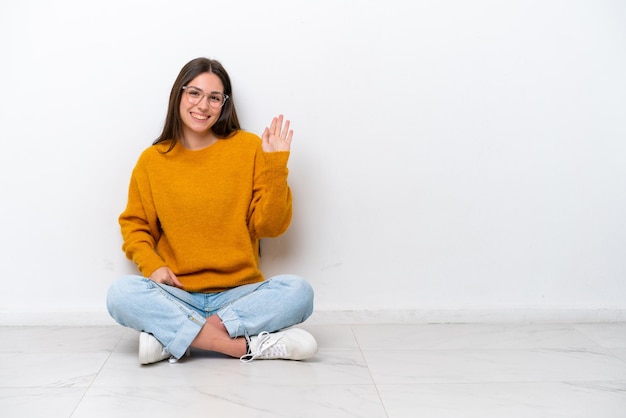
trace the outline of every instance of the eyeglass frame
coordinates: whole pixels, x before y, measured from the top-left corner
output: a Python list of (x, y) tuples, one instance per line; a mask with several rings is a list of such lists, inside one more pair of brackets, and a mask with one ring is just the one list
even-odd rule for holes
[[(186, 85), (182, 87), (183, 93), (187, 92), (187, 89), (190, 88), (199, 91), (201, 95), (197, 103), (193, 103), (190, 96), (187, 96), (187, 100), (192, 104), (196, 105), (200, 103), (207, 97), (207, 100), (210, 107), (217, 109), (223, 107), (230, 96), (228, 94), (217, 91), (213, 91), (208, 93), (204, 93), (204, 91), (198, 87)], [(209, 96), (213, 94), (221, 94), (223, 97), (221, 104), (217, 107), (212, 106)]]

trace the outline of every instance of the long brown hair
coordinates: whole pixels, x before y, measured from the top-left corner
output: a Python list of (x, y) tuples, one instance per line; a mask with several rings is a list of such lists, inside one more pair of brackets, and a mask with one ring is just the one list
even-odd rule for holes
[(171, 143), (167, 152), (171, 151), (178, 141), (182, 139), (183, 135), (183, 124), (180, 114), (180, 103), (183, 92), (183, 86), (186, 86), (189, 82), (202, 73), (212, 73), (218, 76), (222, 82), (224, 87), (224, 93), (229, 96), (222, 108), (220, 116), (217, 122), (211, 128), (212, 132), (219, 138), (226, 138), (236, 131), (241, 129), (236, 112), (234, 102), (231, 82), (228, 74), (220, 62), (206, 58), (196, 58), (187, 63), (181, 70), (171, 90), (167, 114), (163, 130), (159, 137), (152, 143), (154, 145), (171, 139)]

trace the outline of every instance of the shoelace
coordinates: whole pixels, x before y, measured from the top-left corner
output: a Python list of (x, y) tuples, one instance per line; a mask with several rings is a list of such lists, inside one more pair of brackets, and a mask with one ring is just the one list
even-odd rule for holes
[[(283, 344), (277, 344), (283, 336), (272, 341), (272, 337), (270, 333), (266, 331), (263, 331), (257, 337), (256, 351), (252, 352), (252, 347), (250, 347), (251, 352), (239, 358), (242, 362), (247, 363), (259, 358), (263, 359), (266, 358), (276, 358), (285, 357), (287, 354), (286, 346)], [(249, 345), (251, 340), (248, 339)]]

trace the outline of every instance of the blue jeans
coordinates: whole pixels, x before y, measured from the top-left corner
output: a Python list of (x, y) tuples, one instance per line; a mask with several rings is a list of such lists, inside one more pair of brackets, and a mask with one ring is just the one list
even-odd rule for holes
[(190, 293), (175, 287), (159, 284), (149, 279), (139, 276), (125, 276), (113, 283), (109, 289), (107, 300), (107, 307), (111, 316), (121, 325), (152, 334), (173, 357), (181, 358), (198, 334), (209, 316), (218, 315), (232, 338), (248, 335), (256, 335), (263, 331), (274, 332), (305, 321), (313, 313), (313, 290), (309, 283), (299, 277), (292, 275), (280, 275), (262, 282), (238, 287), (217, 293)]

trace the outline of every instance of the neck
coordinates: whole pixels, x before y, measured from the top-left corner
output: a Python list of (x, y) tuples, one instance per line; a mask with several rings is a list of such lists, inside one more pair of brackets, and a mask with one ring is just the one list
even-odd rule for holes
[(185, 131), (180, 143), (186, 148), (192, 150), (196, 150), (208, 147), (214, 144), (218, 139), (212, 131), (202, 134), (194, 132)]

